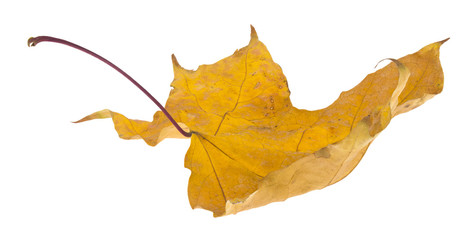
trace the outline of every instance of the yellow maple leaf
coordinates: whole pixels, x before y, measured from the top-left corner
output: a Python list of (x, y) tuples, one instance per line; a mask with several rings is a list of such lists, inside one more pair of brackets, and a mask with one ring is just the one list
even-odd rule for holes
[[(260, 206), (334, 184), (349, 174), (359, 162), (372, 141), (389, 123), (392, 117), (415, 108), (443, 90), (443, 74), (439, 59), (439, 48), (446, 40), (431, 44), (414, 53), (397, 60), (391, 59), (392, 63), (368, 76), (351, 90), (343, 92), (337, 100), (325, 109), (310, 111), (293, 107), (289, 97), (290, 93), (286, 79), (279, 65), (274, 62), (264, 44), (258, 40), (258, 36), (252, 26), (250, 43), (230, 56), (210, 65), (202, 65), (195, 72), (181, 67), (173, 54), (174, 79), (171, 92), (165, 107), (183, 130), (191, 132), (191, 145), (185, 157), (185, 167), (192, 171), (189, 181), (188, 194), (191, 206), (211, 210), (217, 217)], [(101, 110), (76, 122), (102, 118), (111, 118), (120, 137), (126, 139), (142, 139), (153, 147), (165, 138), (184, 138), (162, 111), (156, 112), (152, 122), (132, 120), (110, 110)]]

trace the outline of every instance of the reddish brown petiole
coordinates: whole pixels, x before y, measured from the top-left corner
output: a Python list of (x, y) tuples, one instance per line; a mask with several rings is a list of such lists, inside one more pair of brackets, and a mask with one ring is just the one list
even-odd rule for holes
[(144, 88), (136, 81), (130, 76), (117, 66), (101, 56), (89, 50), (78, 45), (62, 39), (46, 36), (40, 36), (36, 37), (32, 37), (28, 39), (28, 47), (35, 46), (41, 42), (53, 42), (63, 44), (77, 49), (91, 55), (105, 63), (120, 73), (125, 77), (137, 87), (149, 98), (155, 103), (171, 122), (182, 135), (186, 137), (191, 137), (192, 133), (184, 131), (178, 124), (164, 107)]

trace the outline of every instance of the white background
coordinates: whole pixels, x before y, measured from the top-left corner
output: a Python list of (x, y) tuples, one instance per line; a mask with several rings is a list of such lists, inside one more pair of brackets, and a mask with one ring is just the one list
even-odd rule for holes
[[(323, 2), (285, 1), (184, 2), (176, 1), (3, 1), (0, 5), (0, 107), (0, 239), (271, 239), (474, 239), (474, 177), (472, 96), (474, 92), (472, 6), (454, 1), (327, 1)], [(140, 141), (127, 141), (119, 139), (110, 120), (98, 120), (81, 124), (70, 123), (94, 111), (108, 108), (134, 119), (150, 120), (157, 109), (143, 94), (113, 69), (85, 54), (58, 44), (42, 43), (34, 48), (28, 48), (26, 42), (30, 36), (48, 35), (70, 40), (97, 52), (124, 69), (164, 104), (168, 96), (173, 75), (170, 55), (174, 52), (183, 67), (194, 70), (201, 64), (212, 64), (248, 44), (250, 37), (250, 23), (254, 25), (261, 41), (265, 43), (276, 62), (281, 65), (288, 79), (293, 104), (299, 108), (320, 109), (332, 103), (341, 91), (350, 89), (375, 69), (374, 65), (384, 57), (398, 58), (413, 52), (430, 43), (451, 37), (441, 48), (441, 60), (445, 74), (444, 92), (412, 112), (397, 116), (372, 145), (358, 167), (346, 179), (328, 188), (234, 215), (213, 219), (211, 212), (191, 209), (187, 199), (187, 183), (190, 172), (182, 165), (190, 140), (167, 140), (153, 148)]]

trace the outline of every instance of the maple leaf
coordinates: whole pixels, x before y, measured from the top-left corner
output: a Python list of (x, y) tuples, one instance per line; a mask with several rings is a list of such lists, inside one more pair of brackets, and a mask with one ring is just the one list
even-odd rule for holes
[(152, 122), (129, 119), (118, 113), (106, 109), (92, 114), (76, 122), (102, 118), (112, 118), (116, 130), (122, 139), (142, 139), (153, 147), (165, 138), (183, 138), (182, 131), (191, 131), (191, 144), (185, 158), (185, 167), (191, 170), (188, 188), (189, 201), (193, 209), (197, 207), (212, 211), (215, 216), (221, 216), (279, 201), (316, 189), (320, 189), (340, 181), (354, 169), (375, 137), (386, 127), (394, 116), (415, 108), (443, 90), (443, 74), (439, 59), (439, 48), (448, 39), (428, 45), (417, 52), (396, 60), (391, 58), (392, 63), (368, 76), (351, 90), (343, 92), (336, 101), (326, 108), (314, 111), (295, 108), (290, 101), (287, 81), (279, 65), (274, 62), (264, 44), (259, 41), (255, 29), (251, 26), (251, 40), (247, 46), (238, 50), (232, 55), (211, 65), (201, 65), (195, 72), (181, 67), (173, 54), (174, 79), (171, 84), (172, 88), (165, 108), (177, 123), (171, 122), (163, 111), (156, 112)]

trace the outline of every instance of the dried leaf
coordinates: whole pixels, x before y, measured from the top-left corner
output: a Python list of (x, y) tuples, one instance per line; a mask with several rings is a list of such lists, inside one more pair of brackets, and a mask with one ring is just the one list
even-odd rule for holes
[[(392, 117), (415, 108), (443, 90), (443, 74), (439, 60), (439, 48), (446, 40), (431, 44), (412, 54), (406, 56), (369, 75), (353, 89), (343, 92), (336, 101), (325, 109), (311, 111), (294, 108), (289, 98), (290, 92), (285, 78), (279, 65), (275, 63), (252, 27), (250, 44), (212, 65), (201, 65), (195, 72), (181, 68), (173, 54), (174, 79), (166, 108), (181, 126), (192, 131), (191, 144), (185, 158), (185, 167), (192, 171), (189, 181), (188, 194), (191, 206), (211, 210), (217, 217), (264, 205), (336, 183), (349, 174), (359, 162), (372, 141), (389, 123)], [(83, 118), (77, 122), (100, 118), (112, 118), (120, 137), (126, 139), (143, 138), (151, 147), (168, 137), (178, 138), (182, 137), (160, 110), (155, 114), (152, 122), (130, 120), (119, 114), (106, 109)]]

